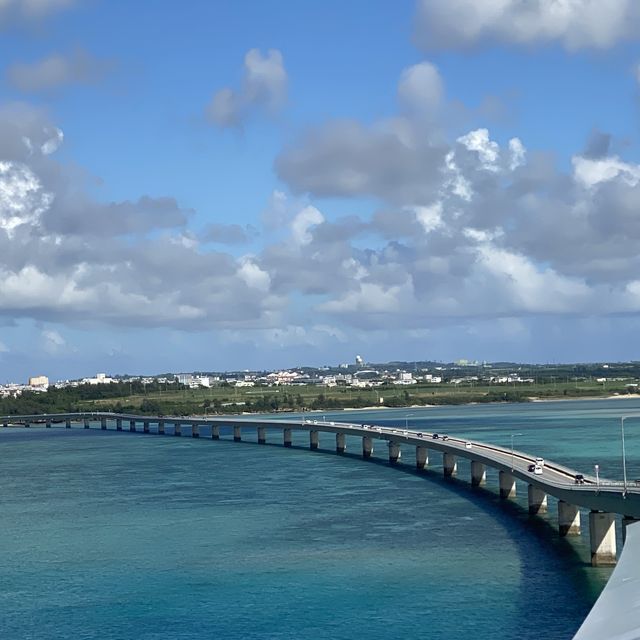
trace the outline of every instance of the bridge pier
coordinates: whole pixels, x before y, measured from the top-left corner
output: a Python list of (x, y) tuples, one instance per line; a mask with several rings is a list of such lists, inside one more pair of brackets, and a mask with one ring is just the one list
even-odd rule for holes
[(562, 500), (558, 500), (558, 515), (559, 535), (562, 537), (569, 535), (579, 535), (581, 527), (580, 522), (580, 512), (578, 507)]
[(416, 446), (416, 468), (419, 470), (423, 470), (428, 464), (428, 451), (426, 447), (422, 446)]
[(445, 477), (453, 477), (457, 475), (457, 459), (455, 455), (450, 453), (443, 453), (443, 472)]
[(373, 447), (373, 441), (371, 437), (365, 436), (362, 439), (362, 455), (364, 459), (369, 459), (372, 455), (374, 450)]
[(471, 485), (474, 487), (484, 486), (486, 483), (486, 465), (478, 461), (472, 460), (471, 463)]
[(611, 566), (616, 564), (615, 514), (597, 511), (591, 511), (589, 514), (589, 524), (591, 555), (591, 562), (593, 566)]
[(88, 418), (84, 418), (83, 423), (83, 427), (84, 429), (88, 429), (90, 428), (89, 424), (89, 420)]
[(396, 442), (390, 440), (388, 443), (389, 451), (389, 464), (395, 464), (399, 462), (401, 458), (401, 453), (400, 444)]
[(148, 434), (150, 433), (150, 424), (148, 420), (144, 420), (146, 421), (143, 421), (143, 433)]
[(499, 490), (500, 498), (504, 500), (507, 499), (512, 499), (516, 497), (516, 481), (513, 475), (505, 471), (500, 470), (499, 473)]
[(242, 440), (241, 431), (241, 427), (237, 425), (234, 425), (233, 430), (233, 438), (234, 442), (239, 442)]
[(346, 450), (346, 435), (343, 433), (335, 433), (336, 447), (336, 453), (343, 454)]
[(165, 435), (165, 423), (163, 420), (159, 420), (157, 424), (157, 433), (160, 435)]
[(66, 419), (65, 423), (65, 427), (66, 429), (70, 429), (71, 427), (71, 421), (70, 419)]
[(283, 445), (286, 447), (291, 447), (292, 445), (292, 429), (290, 428), (284, 428), (283, 431)]
[(122, 431), (122, 420), (121, 418), (117, 418), (116, 421), (116, 430), (118, 431)]
[(46, 420), (45, 427), (46, 428), (51, 428), (52, 425), (51, 420)]
[(175, 422), (174, 425), (174, 436), (177, 437), (181, 437), (182, 434), (181, 429), (182, 426), (180, 422)]
[(266, 444), (266, 427), (262, 426), (258, 426), (257, 428), (257, 432), (258, 444)]
[(310, 450), (314, 450), (318, 449), (319, 445), (319, 432), (316, 430), (310, 430), (309, 432), (310, 444)]
[(6, 422), (3, 422), (2, 426), (4, 427), (2, 428), (8, 428), (8, 422), (4, 421)]
[(129, 420), (129, 432), (135, 432), (136, 430), (136, 421), (132, 419), (133, 420)]
[(107, 429), (107, 425), (106, 418), (102, 417), (100, 419), (100, 424), (101, 430), (105, 430)]
[(196, 423), (192, 423), (192, 438), (199, 438), (200, 436), (200, 425)]
[(547, 495), (544, 491), (529, 483), (528, 488), (528, 510), (530, 515), (535, 515), (548, 512), (548, 504)]
[(211, 430), (211, 439), (214, 440), (219, 440), (220, 436), (220, 426), (218, 425), (212, 425)]
[(27, 421), (25, 421), (24, 426), (24, 428), (30, 428), (30, 423)]

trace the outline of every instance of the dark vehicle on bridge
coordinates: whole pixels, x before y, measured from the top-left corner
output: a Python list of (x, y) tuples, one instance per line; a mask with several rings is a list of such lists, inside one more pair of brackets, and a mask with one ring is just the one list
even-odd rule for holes
[(440, 437), (438, 433), (435, 433), (432, 435), (432, 439), (439, 439), (439, 437)]
[(584, 484), (585, 482), (584, 475), (582, 474), (577, 474), (574, 476), (574, 480), (575, 484)]

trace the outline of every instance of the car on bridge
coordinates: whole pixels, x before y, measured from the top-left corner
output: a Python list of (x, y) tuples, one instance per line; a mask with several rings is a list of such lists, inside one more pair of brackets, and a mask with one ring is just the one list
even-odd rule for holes
[(532, 464), (528, 465), (528, 471), (535, 474), (536, 475), (542, 475), (543, 471), (542, 467), (539, 465), (535, 464)]

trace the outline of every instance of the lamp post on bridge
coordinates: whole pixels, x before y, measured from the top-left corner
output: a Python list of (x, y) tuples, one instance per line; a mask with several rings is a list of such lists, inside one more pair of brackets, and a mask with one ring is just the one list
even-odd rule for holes
[(514, 434), (510, 434), (511, 444), (511, 470), (513, 473), (514, 469), (514, 437), (524, 435), (521, 433), (516, 433)]
[(597, 491), (598, 493), (600, 488), (599, 471), (599, 464), (595, 464), (594, 466), (596, 478)]
[(627, 481), (626, 456), (625, 442), (624, 421), (628, 419), (640, 418), (640, 414), (632, 414), (625, 416), (621, 417), (621, 437), (622, 453), (623, 475), (623, 497), (626, 497), (628, 484)]

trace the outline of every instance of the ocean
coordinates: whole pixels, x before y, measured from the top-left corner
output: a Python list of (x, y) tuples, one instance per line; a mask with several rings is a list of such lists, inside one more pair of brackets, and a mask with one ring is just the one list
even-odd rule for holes
[[(468, 463), (460, 462), (458, 480), (443, 480), (440, 460), (433, 455), (429, 472), (415, 474), (413, 452), (408, 448), (399, 467), (386, 465), (386, 447), (377, 444), (373, 461), (361, 461), (359, 440), (347, 439), (348, 456), (336, 456), (332, 434), (320, 434), (320, 452), (309, 452), (307, 434), (294, 434), (294, 448), (284, 449), (281, 431), (269, 431), (269, 446), (255, 445), (255, 433), (247, 434), (246, 441), (162, 437), (113, 431), (33, 428), (0, 430), (0, 639), (149, 640), (162, 638), (310, 640), (367, 638), (373, 640), (424, 637), (432, 639), (571, 639), (611, 572), (589, 566), (588, 536), (561, 540), (556, 533), (554, 500), (545, 518), (528, 517), (524, 484), (514, 505), (496, 499), (497, 472), (488, 471), (488, 490), (468, 488)], [(605, 477), (621, 478), (619, 416), (640, 411), (638, 400), (601, 400), (325, 413), (326, 418), (395, 425), (463, 436), (509, 446), (512, 432), (516, 447), (591, 473), (596, 462)], [(629, 477), (640, 477), (640, 421), (626, 421)]]

